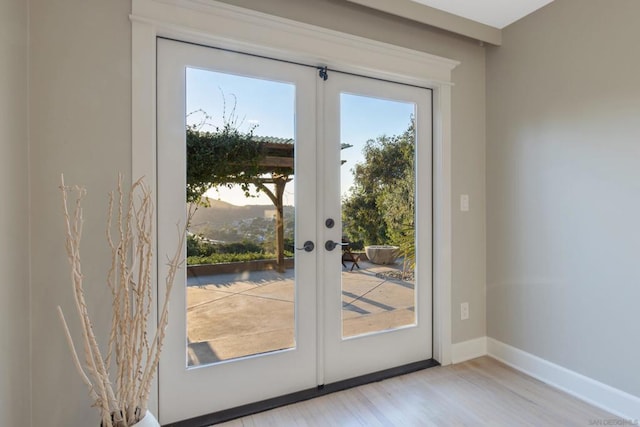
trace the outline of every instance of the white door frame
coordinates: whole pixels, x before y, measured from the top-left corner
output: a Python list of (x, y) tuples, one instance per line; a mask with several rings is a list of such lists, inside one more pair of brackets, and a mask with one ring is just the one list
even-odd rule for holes
[[(210, 0), (132, 0), (132, 152), (132, 178), (146, 176), (152, 192), (156, 192), (156, 42), (158, 37), (164, 37), (313, 65), (326, 66), (344, 71), (433, 89), (433, 145), (434, 269), (434, 299), (433, 346), (434, 358), (443, 365), (451, 364), (451, 106), (451, 72), (459, 62), (429, 54), (233, 6)], [(157, 385), (152, 393), (149, 408), (157, 412)]]

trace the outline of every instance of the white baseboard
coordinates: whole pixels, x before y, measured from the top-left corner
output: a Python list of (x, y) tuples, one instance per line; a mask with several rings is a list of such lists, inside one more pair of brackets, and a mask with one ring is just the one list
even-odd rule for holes
[(487, 355), (487, 336), (474, 339), (458, 343), (452, 344), (451, 352), (452, 356), (452, 363), (454, 364), (463, 362), (475, 358)]
[(491, 338), (486, 338), (486, 349), (488, 355), (518, 370), (600, 408), (626, 420), (640, 421), (640, 398), (607, 385), (536, 356)]

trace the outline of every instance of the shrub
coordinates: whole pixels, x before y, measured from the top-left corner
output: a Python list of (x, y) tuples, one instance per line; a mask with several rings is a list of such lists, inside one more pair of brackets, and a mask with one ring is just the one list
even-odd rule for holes
[(258, 253), (265, 252), (263, 245), (253, 242), (247, 241), (228, 243), (215, 243), (205, 240), (201, 236), (195, 235), (189, 235), (187, 238), (187, 257), (209, 257), (215, 254), (235, 254)]
[[(189, 256), (187, 259), (187, 265), (216, 264), (220, 263), (241, 262), (260, 260), (267, 260), (271, 259), (275, 260), (277, 258), (275, 253), (253, 252), (247, 253), (215, 253), (208, 256)], [(292, 252), (285, 251), (285, 256), (290, 257), (294, 256)]]

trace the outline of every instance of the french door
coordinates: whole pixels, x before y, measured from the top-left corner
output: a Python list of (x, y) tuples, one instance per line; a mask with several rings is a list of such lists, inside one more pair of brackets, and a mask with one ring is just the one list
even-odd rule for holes
[[(342, 219), (340, 225), (331, 229), (325, 227), (320, 234), (334, 240), (341, 239), (346, 231), (374, 244), (366, 248), (367, 268), (357, 271), (359, 278), (339, 268), (341, 253), (324, 250), (321, 271), (324, 275), (320, 288), (324, 293), (324, 306), (320, 313), (323, 320), (324, 383), (330, 383), (364, 374), (431, 358), (432, 347), (431, 256), (431, 91), (424, 89), (335, 72), (323, 83), (324, 93), (323, 117), (324, 141), (320, 144), (324, 153), (322, 203), (324, 217)], [(395, 260), (384, 258), (389, 253), (400, 256)]]
[[(431, 358), (431, 94), (430, 90), (329, 71), (325, 80), (315, 68), (189, 44), (158, 39), (157, 102), (158, 258), (176, 248), (176, 222), (188, 225), (187, 269), (173, 287), (165, 345), (159, 371), (159, 414), (161, 423), (170, 423), (410, 363)], [(164, 277), (164, 265), (159, 264), (159, 278)]]

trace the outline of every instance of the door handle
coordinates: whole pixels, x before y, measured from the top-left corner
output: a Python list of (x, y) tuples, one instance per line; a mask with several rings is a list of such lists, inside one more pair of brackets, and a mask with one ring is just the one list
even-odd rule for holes
[(327, 240), (325, 244), (325, 249), (329, 251), (331, 251), (336, 248), (334, 247), (341, 246), (348, 246), (348, 243), (341, 243), (335, 242), (332, 240)]
[(311, 252), (314, 250), (315, 246), (313, 242), (309, 240), (310, 241), (306, 241), (301, 248), (295, 248), (298, 250), (303, 250), (307, 252)]

